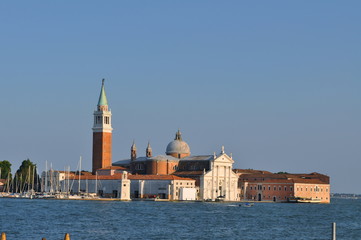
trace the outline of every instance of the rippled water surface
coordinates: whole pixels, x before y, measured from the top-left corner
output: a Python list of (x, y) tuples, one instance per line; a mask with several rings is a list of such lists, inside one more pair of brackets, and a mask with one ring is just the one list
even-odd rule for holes
[(281, 240), (296, 239), (331, 239), (331, 222), (337, 222), (337, 239), (361, 239), (361, 200), (355, 200), (333, 199), (332, 203), (327, 205), (264, 203), (257, 203), (251, 208), (240, 207), (235, 203), (165, 202), (152, 202), (144, 201), (122, 202), (90, 201), (49, 200), (9, 199), (2, 198), (0, 202), (1, 206), (0, 217), (0, 231), (7, 232), (7, 240), (18, 239), (40, 239), (44, 237), (49, 240), (63, 239), (65, 233), (70, 233), (72, 240), (87, 239), (192, 239), (268, 239)]

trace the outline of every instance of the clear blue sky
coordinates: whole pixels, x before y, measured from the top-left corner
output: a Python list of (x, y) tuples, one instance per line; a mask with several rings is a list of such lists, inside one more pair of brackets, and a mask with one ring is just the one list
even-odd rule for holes
[(183, 137), (190, 145), (192, 154), (212, 154), (224, 145), (227, 153), (233, 152), (235, 167), (299, 173), (320, 172), (331, 176), (332, 192), (361, 193), (360, 183), (361, 157), (361, 77), (360, 71), (361, 59), (361, 1), (107, 1), (1, 1), (0, 6), (0, 72), (1, 86), (0, 105), (1, 111), (0, 160), (10, 160), (15, 171), (23, 159), (30, 158), (43, 170), (47, 160), (55, 169), (62, 170), (69, 165), (75, 170), (80, 155), (83, 155), (83, 169), (91, 170), (92, 121), (100, 90), (102, 77), (106, 79), (106, 90), (113, 117), (113, 161), (129, 157), (131, 144), (134, 138), (142, 156), (149, 139), (155, 154), (162, 154), (179, 127), (183, 133)]

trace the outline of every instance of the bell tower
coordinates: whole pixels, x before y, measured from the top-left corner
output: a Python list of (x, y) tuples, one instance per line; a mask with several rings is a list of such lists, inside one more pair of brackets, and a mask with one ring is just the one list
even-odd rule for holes
[(150, 143), (149, 141), (146, 149), (146, 156), (147, 158), (151, 158), (152, 156), (152, 149), (150, 145)]
[(92, 168), (93, 174), (95, 174), (96, 170), (102, 168), (107, 167), (112, 165), (112, 137), (111, 116), (111, 112), (108, 107), (108, 104), (105, 92), (104, 83), (104, 78), (102, 81), (102, 85), (98, 103), (96, 111), (94, 111), (94, 122), (92, 130), (93, 130), (93, 145)]
[(134, 161), (136, 160), (137, 156), (137, 150), (134, 140), (133, 143), (131, 147), (131, 160)]

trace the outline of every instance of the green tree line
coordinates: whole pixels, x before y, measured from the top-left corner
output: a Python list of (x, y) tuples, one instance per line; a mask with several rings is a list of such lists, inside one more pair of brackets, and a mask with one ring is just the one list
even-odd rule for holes
[(31, 189), (35, 191), (39, 191), (40, 185), (40, 178), (37, 172), (36, 165), (28, 159), (25, 159), (22, 163), (18, 170), (16, 172), (14, 177), (12, 177), (11, 168), (12, 164), (7, 160), (0, 161), (0, 179), (6, 180), (5, 181), (4, 187), (3, 191), (8, 190), (6, 191), (19, 192), (27, 191)]

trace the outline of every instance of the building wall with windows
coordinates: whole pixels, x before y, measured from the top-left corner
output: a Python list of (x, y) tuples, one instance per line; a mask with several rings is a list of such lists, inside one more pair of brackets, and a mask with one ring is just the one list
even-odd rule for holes
[(77, 175), (72, 179), (61, 181), (61, 187), (63, 193), (87, 195), (86, 194), (94, 193), (101, 197), (112, 198), (118, 198), (121, 200), (130, 200), (130, 181), (128, 178), (128, 174), (125, 170), (122, 174), (106, 175), (80, 175), (82, 176)]
[(142, 199), (153, 198), (173, 200), (179, 200), (180, 192), (181, 188), (196, 188), (195, 184), (195, 180), (187, 178), (183, 178), (171, 175), (130, 175), (131, 183), (130, 191), (131, 193), (131, 198), (137, 198)]
[(263, 174), (257, 173), (255, 174), (241, 174), (239, 178), (239, 191), (240, 198), (244, 200), (261, 201), (288, 202), (287, 201), (294, 198), (302, 198), (317, 199), (322, 203), (330, 203), (330, 190), (329, 177), (325, 175), (317, 173), (305, 174), (273, 174), (269, 173)]
[(330, 185), (328, 184), (314, 183), (295, 183), (294, 186), (294, 195), (295, 197), (306, 198), (319, 199), (322, 201), (320, 202), (329, 203), (330, 201)]

